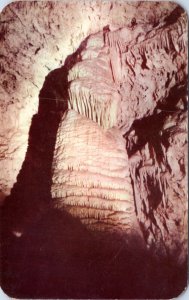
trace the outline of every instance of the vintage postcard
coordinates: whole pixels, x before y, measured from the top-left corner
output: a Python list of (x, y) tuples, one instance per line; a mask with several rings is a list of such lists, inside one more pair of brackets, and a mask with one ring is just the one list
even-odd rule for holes
[(169, 299), (179, 296), (187, 287), (188, 214), (187, 201), (187, 112), (188, 20), (186, 11), (174, 1), (147, 1), (65, 0), (59, 1), (15, 1), (5, 7), (0, 14), (0, 166), (1, 252), (0, 256), (1, 274), (1, 289), (10, 297), (20, 299)]

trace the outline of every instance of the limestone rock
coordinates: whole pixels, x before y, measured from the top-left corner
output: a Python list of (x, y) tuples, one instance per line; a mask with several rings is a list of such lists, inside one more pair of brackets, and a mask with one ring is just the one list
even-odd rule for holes
[[(41, 103), (50, 111), (50, 115), (55, 115), (52, 106), (48, 103), (68, 103), (70, 110), (64, 120), (60, 123), (54, 156), (52, 195), (57, 206), (64, 206), (88, 225), (92, 219), (96, 223), (96, 218), (108, 224), (112, 223), (122, 230), (130, 222), (135, 223), (134, 203), (136, 208), (136, 213), (147, 245), (157, 251), (173, 255), (177, 254), (178, 260), (184, 260), (186, 253), (186, 158), (186, 132), (185, 128), (187, 65), (187, 17), (183, 9), (173, 2), (135, 2), (118, 1), (114, 3), (94, 1), (74, 1), (68, 2), (16, 2), (7, 6), (1, 14), (0, 67), (1, 74), (0, 97), (0, 140), (1, 144), (0, 153), (0, 196), (3, 200), (13, 186), (24, 161), (26, 153), (33, 154), (33, 147), (37, 149), (32, 164), (36, 174), (43, 174), (36, 158), (38, 153), (45, 166), (45, 151), (48, 143), (43, 145), (43, 137), (38, 145), (34, 141), (31, 148), (29, 131), (33, 116), (37, 113), (37, 127), (45, 115)], [(50, 85), (45, 90), (51, 90), (49, 94), (40, 93), (45, 77), (50, 71), (51, 77)], [(126, 215), (127, 195), (132, 216), (125, 218), (125, 226), (121, 216)], [(52, 74), (58, 67), (64, 74), (58, 78)], [(24, 164), (24, 174), (27, 174), (31, 161)], [(76, 120), (81, 120), (81, 128), (75, 128)], [(51, 155), (49, 155), (47, 170), (49, 175)], [(100, 153), (97, 161), (94, 154), (97, 148)], [(35, 193), (39, 191), (34, 177)], [(111, 213), (115, 214), (117, 219), (112, 221)], [(78, 130), (84, 133), (84, 138), (78, 134)], [(92, 161), (86, 161), (89, 152)], [(96, 174), (89, 178), (88, 173)], [(122, 142), (124, 134), (126, 144)], [(69, 153), (73, 152), (73, 157), (69, 157)], [(155, 131), (151, 130), (156, 123)], [(40, 104), (37, 98), (40, 94)], [(24, 193), (27, 199), (26, 187)]]
[(74, 216), (79, 217), (84, 224), (93, 229), (113, 231), (117, 232), (121, 231), (126, 233), (137, 230), (137, 225), (134, 204), (133, 191), (128, 166), (128, 158), (125, 149), (125, 141), (118, 129), (110, 129), (105, 131), (96, 123), (72, 110), (69, 110), (63, 117), (58, 130), (56, 144), (54, 153), (52, 185), (51, 191), (54, 205), (58, 208), (63, 208)]
[[(185, 112), (179, 111), (167, 116), (157, 115), (155, 120), (158, 125), (162, 118), (162, 124), (161, 129), (156, 128), (153, 132), (148, 132), (154, 136), (149, 138), (145, 141), (141, 131), (137, 127), (126, 137), (127, 143), (127, 147), (131, 149), (129, 160), (131, 175), (133, 182), (135, 200), (137, 211), (137, 215), (144, 233), (147, 245), (153, 248), (155, 252), (173, 256), (177, 260), (181, 263), (185, 259), (187, 251), (187, 196), (187, 133), (187, 121)], [(143, 147), (135, 148), (136, 142)], [(144, 126), (141, 121), (140, 128)]]
[[(17, 1), (7, 6), (0, 15), (0, 198), (2, 216), (3, 238), (2, 242), (3, 278), (13, 298), (75, 298), (170, 299), (177, 297), (187, 284), (187, 165), (187, 16), (183, 9), (174, 2), (134, 1), (65, 0), (61, 1)], [(36, 289), (30, 284), (34, 278)]]
[[(0, 187), (3, 196), (9, 194), (23, 163), (28, 145), (28, 136), (32, 118), (38, 109), (38, 97), (46, 76), (51, 71), (63, 65), (67, 56), (71, 54), (79, 47), (80, 43), (90, 35), (100, 31), (109, 24), (112, 31), (130, 24), (133, 18), (136, 18), (139, 25), (148, 24), (148, 28), (152, 28), (154, 24), (162, 21), (172, 13), (178, 4), (165, 2), (156, 4), (149, 2), (142, 2), (136, 5), (125, 1), (118, 1), (112, 4), (107, 1), (80, 1), (74, 0), (70, 1), (49, 2), (21, 1), (13, 2), (4, 8), (0, 16), (0, 30), (1, 34), (0, 47), (0, 70), (1, 74), (0, 79), (0, 136), (1, 140), (0, 157)], [(96, 55), (96, 51), (90, 50), (84, 56)], [(58, 101), (62, 96), (56, 93), (52, 99)]]
[[(171, 24), (167, 20), (152, 29), (150, 24), (145, 27), (136, 23), (135, 25), (123, 27), (117, 30), (111, 31), (109, 27), (100, 32), (89, 37), (78, 61), (69, 72), (68, 79), (70, 83), (69, 92), (69, 107), (76, 110), (82, 114), (96, 122), (105, 128), (110, 128), (113, 126), (117, 126), (121, 128), (123, 133), (129, 129), (133, 121), (152, 114), (158, 103), (163, 102), (168, 95), (171, 88), (176, 84), (182, 84), (186, 77), (186, 55), (187, 51), (186, 38), (186, 15), (183, 13), (179, 13), (177, 18)], [(180, 8), (175, 8), (178, 13)]]

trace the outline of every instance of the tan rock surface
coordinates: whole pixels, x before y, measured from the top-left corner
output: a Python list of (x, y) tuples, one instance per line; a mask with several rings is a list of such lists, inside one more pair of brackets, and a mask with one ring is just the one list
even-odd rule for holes
[(123, 133), (129, 129), (134, 120), (153, 114), (154, 110), (159, 103), (163, 102), (168, 95), (171, 88), (177, 84), (181, 84), (185, 81), (186, 75), (186, 55), (187, 51), (186, 38), (186, 15), (183, 13), (170, 24), (164, 21), (153, 29), (149, 23), (144, 27), (137, 23), (132, 26), (126, 26), (112, 32), (109, 27), (100, 32), (89, 37), (86, 43), (86, 47), (81, 53), (81, 57), (79, 62), (75, 64), (69, 72), (68, 79), (70, 83), (69, 93), (70, 97), (69, 107), (74, 109), (85, 115), (105, 128), (110, 128), (113, 126), (117, 126), (121, 128)]
[[(83, 40), (93, 33), (100, 31), (108, 24), (114, 29), (130, 24), (133, 17), (137, 17), (138, 24), (148, 24), (152, 28), (152, 22), (158, 22), (166, 18), (175, 8), (176, 4), (163, 3), (155, 5), (155, 10), (153, 3), (125, 3), (125, 1), (118, 1), (112, 4), (107, 1), (102, 2), (96, 1), (68, 1), (62, 1), (54, 3), (46, 2), (19, 1), (9, 4), (2, 12), (0, 18), (1, 23), (0, 60), (1, 81), (0, 88), (0, 136), (1, 140), (0, 165), (1, 172), (0, 183), (2, 195), (7, 195), (16, 181), (16, 177), (23, 163), (28, 144), (28, 134), (32, 117), (38, 111), (38, 96), (46, 76), (51, 71), (61, 66), (64, 62), (67, 56), (75, 51)], [(60, 98), (60, 94), (56, 96)]]
[(52, 185), (51, 191), (55, 207), (60, 208), (64, 208), (74, 216), (79, 217), (84, 224), (93, 229), (119, 231), (128, 233), (137, 230), (136, 225), (136, 217), (134, 205), (133, 191), (128, 166), (128, 158), (125, 149), (125, 142), (118, 129), (110, 129), (105, 131), (94, 122), (70, 109), (63, 117), (58, 130), (56, 144), (54, 153)]

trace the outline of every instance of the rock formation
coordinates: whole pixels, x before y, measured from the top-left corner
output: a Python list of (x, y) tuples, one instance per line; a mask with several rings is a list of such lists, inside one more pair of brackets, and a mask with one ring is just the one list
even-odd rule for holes
[[(102, 277), (105, 269), (111, 284), (98, 295), (94, 294), (94, 298), (110, 298), (115, 284), (120, 292), (114, 297), (126, 298), (141, 297), (136, 293), (129, 293), (129, 287), (125, 288), (124, 275), (129, 283), (130, 272), (135, 279), (138, 270), (134, 272), (136, 261), (140, 264), (144, 262), (147, 287), (139, 280), (143, 288), (143, 298), (172, 298), (171, 290), (166, 279), (162, 283), (157, 280), (157, 294), (153, 293), (149, 283), (151, 279), (156, 283), (155, 275), (160, 261), (172, 280), (171, 271), (182, 270), (181, 277), (175, 279), (175, 294), (185, 285), (187, 250), (187, 85), (187, 16), (183, 9), (174, 2), (81, 1), (57, 2), (19, 2), (8, 5), (3, 11), (0, 17), (0, 70), (1, 74), (0, 101), (0, 201), (3, 213), (3, 223), (5, 268), (5, 282), (10, 265), (16, 275), (19, 262), (24, 266), (23, 257), (19, 258), (15, 268), (12, 262), (12, 253), (17, 255), (17, 249), (22, 249), (23, 244), (28, 246), (27, 234), (33, 230), (39, 231), (39, 241), (43, 240), (40, 220), (45, 223), (54, 212), (56, 216), (51, 222), (56, 224), (58, 231), (50, 227), (50, 235), (46, 236), (50, 258), (54, 250), (51, 240), (55, 243), (55, 261), (62, 261), (60, 265), (69, 269), (76, 251), (82, 248), (81, 255), (85, 265), (98, 257), (99, 282), (95, 281), (94, 292)], [(68, 293), (53, 294), (53, 298), (72, 298), (72, 280), (67, 271), (61, 271), (69, 283)], [(81, 237), (80, 242), (88, 244), (85, 250), (72, 240), (72, 233), (77, 241), (77, 232)], [(76, 298), (93, 297), (86, 292), (78, 294), (75, 290)], [(111, 269), (112, 255), (116, 265)], [(151, 262), (157, 267), (149, 271)], [(131, 259), (127, 270), (127, 255)], [(68, 253), (69, 263), (63, 261)], [(133, 248), (138, 248), (134, 257)], [(118, 269), (119, 281), (115, 275)], [(58, 226), (60, 220), (61, 226), (60, 233)], [(137, 282), (133, 289), (138, 290)], [(102, 249), (98, 250), (98, 242)], [(46, 209), (50, 211), (48, 216)]]
[(104, 131), (94, 122), (70, 109), (63, 118), (57, 134), (57, 140), (54, 153), (53, 174), (52, 196), (55, 202), (56, 207), (64, 208), (73, 215), (80, 218), (82, 222), (94, 229), (117, 231), (121, 230), (125, 232), (134, 231), (136, 224), (136, 217), (134, 205), (133, 192), (128, 166), (128, 158), (125, 149), (125, 142), (118, 129), (114, 128)]
[[(152, 246), (157, 253), (173, 256), (181, 262), (185, 259), (187, 252), (187, 182), (186, 174), (187, 158), (187, 127), (186, 114), (183, 110), (174, 111), (169, 114), (162, 112), (156, 115), (153, 121), (157, 123), (148, 135), (139, 129), (138, 125), (143, 126), (146, 130), (146, 124), (137, 124), (135, 128), (129, 134), (126, 139), (131, 150), (129, 159), (131, 175), (133, 182), (137, 213), (148, 247)], [(152, 117), (147, 122), (147, 127), (152, 121)], [(140, 146), (136, 151), (136, 140)]]
[[(166, 2), (162, 3), (140, 2), (133, 3), (122, 1), (115, 3), (92, 1), (80, 2), (72, 0), (69, 4), (65, 1), (56, 3), (42, 2), (31, 2), (27, 3), (23, 2), (12, 3), (3, 10), (0, 17), (1, 23), (0, 71), (1, 75), (0, 95), (1, 99), (0, 114), (0, 121), (1, 125), (0, 130), (1, 141), (0, 164), (1, 174), (0, 179), (1, 193), (0, 198), (2, 203), (5, 196), (10, 194), (11, 189), (16, 181), (17, 176), (24, 160), (28, 144), (28, 135), (32, 117), (38, 111), (38, 96), (45, 78), (49, 72), (63, 65), (67, 56), (74, 52), (78, 47), (82, 41), (90, 35), (100, 31), (109, 24), (112, 31), (126, 26), (130, 27), (133, 19), (137, 20), (138, 27), (141, 32), (149, 31), (160, 23), (164, 25), (166, 18), (172, 21), (171, 16), (175, 9), (179, 9), (175, 3), (170, 3)], [(134, 39), (133, 30), (129, 30), (127, 37), (128, 43)], [(61, 97), (60, 93), (56, 92), (53, 97), (58, 101)]]
[[(186, 257), (187, 224), (186, 187), (186, 120), (184, 87), (186, 83), (186, 18), (178, 6), (169, 17), (150, 30), (146, 27), (136, 24), (112, 31), (109, 27), (100, 32), (89, 36), (75, 63), (68, 73), (68, 107), (89, 119), (93, 122), (87, 122), (85, 131), (82, 127), (84, 120), (80, 119), (81, 127), (77, 118), (71, 117), (71, 113), (62, 121), (58, 133), (53, 167), (54, 173), (52, 191), (52, 197), (58, 199), (55, 204), (59, 207), (66, 207), (70, 213), (79, 217), (85, 223), (93, 224), (101, 230), (105, 229), (102, 223), (112, 224), (111, 210), (124, 212), (126, 207), (123, 201), (119, 205), (120, 200), (128, 201), (125, 188), (131, 190), (130, 203), (133, 211), (136, 205), (136, 212), (147, 246), (162, 255), (175, 255), (181, 263)], [(123, 143), (122, 150), (130, 157), (118, 165), (120, 149), (117, 144), (113, 145), (106, 137), (107, 128), (109, 133), (118, 131), (117, 138)], [(128, 178), (124, 183), (117, 187), (118, 178)], [(115, 222), (119, 229), (120, 217), (115, 214)], [(152, 127), (153, 118), (156, 123), (155, 133)], [(94, 127), (93, 121), (97, 123), (102, 128)], [(114, 200), (114, 205), (109, 206), (109, 200)], [(122, 134), (126, 140), (126, 146), (122, 140)], [(119, 168), (123, 168), (123, 177), (120, 173)], [(112, 173), (113, 169), (118, 169), (117, 174)], [(142, 127), (137, 133), (137, 124)], [(103, 192), (103, 187), (107, 189), (106, 193)], [(111, 156), (112, 167), (109, 161)]]

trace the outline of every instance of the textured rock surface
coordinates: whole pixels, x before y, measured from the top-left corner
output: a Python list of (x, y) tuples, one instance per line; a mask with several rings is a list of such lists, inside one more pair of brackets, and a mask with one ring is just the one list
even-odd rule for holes
[[(85, 2), (81, 4), (73, 1), (68, 4), (64, 2), (56, 4), (50, 3), (14, 3), (6, 7), (1, 15), (1, 108), (1, 177), (0, 182), (2, 199), (9, 193), (24, 159), (28, 143), (28, 133), (32, 115), (37, 112), (39, 91), (46, 74), (51, 70), (63, 64), (67, 55), (73, 52), (84, 39), (79, 51), (67, 65), (69, 89), (69, 98), (65, 98), (61, 92), (54, 90), (52, 100), (68, 100), (69, 107), (106, 128), (117, 126), (126, 137), (132, 178), (138, 217), (148, 236), (147, 239), (149, 244), (162, 240), (166, 245), (172, 243), (172, 238), (166, 238), (165, 234), (172, 236), (177, 244), (178, 236), (174, 232), (175, 225), (178, 232), (182, 232), (182, 242), (186, 232), (180, 220), (184, 220), (186, 210), (185, 203), (186, 191), (183, 187), (185, 182), (185, 163), (184, 159), (185, 147), (184, 141), (186, 133), (175, 130), (172, 137), (168, 138), (168, 132), (162, 128), (158, 128), (162, 135), (157, 139), (161, 149), (161, 165), (151, 148), (150, 142), (147, 138), (138, 152), (140, 138), (130, 129), (135, 127), (134, 122), (155, 114), (158, 108), (163, 109), (169, 101), (169, 109), (179, 111), (185, 110), (185, 97), (175, 100), (174, 91), (175, 86), (177, 91), (184, 86), (186, 78), (186, 16), (180, 7), (173, 3), (128, 3), (120, 2), (116, 4), (105, 2)], [(152, 188), (158, 190), (159, 199), (152, 209), (148, 195), (153, 193)], [(173, 218), (171, 230), (166, 223), (170, 221), (166, 215), (171, 204), (174, 208)], [(175, 122), (173, 114), (168, 112), (166, 116), (169, 123)], [(149, 178), (153, 183), (144, 184), (144, 178)], [(166, 132), (167, 141), (162, 144), (161, 140)], [(177, 114), (176, 128), (181, 125)], [(159, 212), (161, 205), (164, 213)], [(183, 149), (179, 155), (178, 148)], [(41, 16), (41, 8), (45, 12)], [(169, 97), (173, 97), (172, 104)], [(150, 166), (141, 168), (145, 164)], [(157, 229), (158, 233), (153, 232)], [(144, 152), (143, 156), (140, 151)]]
[[(178, 111), (168, 115), (160, 113), (155, 116), (154, 120), (156, 123), (152, 131), (149, 133), (154, 135), (146, 137), (140, 130), (137, 125), (127, 137), (127, 144), (130, 150), (130, 158), (129, 156), (130, 167), (133, 184), (138, 217), (142, 226), (147, 245), (152, 247), (158, 253), (174, 256), (177, 261), (182, 262), (185, 258), (187, 251), (187, 238), (188, 234), (187, 229), (187, 212), (188, 210), (187, 203), (187, 126), (186, 113), (182, 111)], [(139, 125), (144, 131), (145, 123)], [(136, 150), (136, 139), (140, 147)], [(161, 127), (157, 127), (161, 124)]]
[(86, 42), (86, 49), (82, 50), (80, 60), (69, 72), (68, 79), (70, 83), (70, 107), (77, 110), (99, 124), (106, 128), (117, 126), (122, 128), (123, 133), (129, 129), (133, 121), (152, 114), (158, 103), (162, 103), (169, 94), (170, 89), (177, 84), (183, 84), (186, 78), (186, 54), (187, 50), (186, 41), (186, 16), (180, 13), (180, 8), (177, 8), (172, 15), (174, 22), (163, 22), (151, 29), (151, 24), (143, 26), (137, 23), (132, 26), (123, 27), (117, 30), (111, 31), (109, 27), (104, 29), (104, 31), (90, 37)]
[(181, 7), (172, 2), (80, 1), (65, 2), (16, 2), (6, 7), (0, 17), (0, 68), (1, 74), (0, 101), (0, 201), (4, 201), (5, 196), (11, 192), (3, 204), (2, 257), (3, 283), (12, 298), (72, 298), (173, 299), (185, 288), (187, 279), (187, 182), (186, 88), (187, 84), (187, 17)]
[[(1, 101), (0, 106), (0, 135), (1, 141), (0, 164), (1, 174), (0, 178), (1, 194), (2, 201), (5, 195), (9, 194), (24, 159), (28, 143), (28, 134), (32, 116), (38, 111), (38, 96), (46, 75), (52, 70), (61, 66), (64, 62), (67, 56), (75, 51), (81, 42), (91, 34), (99, 31), (108, 24), (114, 29), (117, 29), (127, 25), (130, 26), (132, 19), (136, 18), (141, 30), (141, 28), (147, 25), (149, 29), (155, 24), (164, 20), (178, 6), (173, 3), (150, 3), (145, 2), (127, 3), (120, 1), (113, 3), (94, 1), (69, 1), (69, 4), (65, 1), (55, 3), (49, 2), (25, 2), (20, 1), (12, 3), (5, 8), (1, 14), (0, 18), (1, 24), (0, 70), (1, 74), (0, 97)], [(55, 93), (54, 98), (59, 99), (62, 95)], [(129, 34), (129, 39), (133, 39), (132, 29)]]
[(128, 165), (128, 158), (125, 149), (125, 141), (117, 128), (105, 131), (94, 122), (70, 109), (63, 117), (58, 130), (54, 156), (52, 186), (51, 190), (54, 204), (57, 208), (64, 208), (73, 215), (80, 218), (82, 222), (92, 229), (119, 231), (130, 233), (137, 229), (133, 193)]
[[(1, 89), (1, 177), (0, 181), (1, 191), (1, 200), (9, 192), (15, 180), (24, 159), (28, 142), (28, 132), (32, 116), (38, 109), (38, 94), (45, 76), (49, 71), (63, 64), (67, 55), (71, 53), (82, 43), (79, 49), (68, 62), (66, 67), (69, 98), (52, 85), (51, 99), (40, 99), (46, 101), (60, 100), (67, 101), (70, 108), (96, 122), (105, 129), (116, 125), (125, 136), (130, 163), (126, 167), (125, 174), (131, 173), (135, 203), (139, 219), (148, 245), (158, 244), (158, 248), (163, 246), (163, 253), (167, 248), (176, 251), (180, 233), (182, 237), (181, 249), (186, 237), (186, 227), (183, 223), (185, 219), (186, 209), (185, 167), (186, 163), (184, 157), (186, 151), (184, 141), (186, 136), (184, 131), (180, 132), (180, 117), (186, 106), (184, 96), (175, 96), (184, 86), (186, 78), (186, 16), (180, 7), (173, 3), (128, 3), (120, 2), (115, 5), (107, 2), (98, 3), (94, 1), (80, 4), (73, 1), (69, 5), (65, 2), (56, 4), (48, 3), (14, 3), (5, 8), (1, 16), (1, 78), (2, 82)], [(158, 115), (157, 110), (166, 108), (166, 104), (169, 110), (178, 111), (176, 122), (174, 113), (167, 112), (163, 120), (165, 124), (173, 122), (176, 129), (172, 132), (164, 129), (162, 121), (158, 128), (157, 137), (159, 148), (154, 150), (148, 133), (143, 131), (138, 136), (135, 130), (135, 121)], [(152, 201), (150, 197), (155, 188), (158, 199)], [(167, 215), (172, 206), (174, 207), (170, 223)], [(141, 134), (147, 135), (140, 147)], [(87, 168), (97, 168), (99, 173), (99, 166), (92, 165)], [(40, 13), (42, 8), (44, 12), (42, 17)], [(180, 155), (178, 149), (182, 149)], [(154, 151), (158, 152), (159, 158)]]
[[(187, 124), (185, 112), (186, 106), (186, 70), (187, 64), (186, 55), (187, 51), (186, 40), (186, 16), (178, 6), (164, 21), (158, 23), (142, 26), (136, 22), (130, 26), (123, 27), (117, 30), (111, 31), (111, 26), (106, 27), (102, 31), (92, 35), (86, 40), (73, 66), (68, 72), (69, 92), (69, 107), (97, 123), (104, 129), (116, 126), (126, 138), (126, 150), (129, 155), (129, 165), (127, 162), (125, 172), (131, 174), (137, 215), (148, 247), (163, 255), (174, 255), (181, 263), (186, 257), (187, 224), (186, 151), (187, 143), (186, 130)], [(109, 141), (106, 149), (101, 148), (101, 142), (96, 146), (96, 150), (108, 154)], [(97, 173), (100, 173), (100, 167), (97, 166)], [(112, 178), (112, 184), (117, 181)], [(67, 203), (68, 199), (61, 202)], [(89, 219), (94, 217), (89, 214)], [(68, 204), (74, 205), (74, 201)], [(88, 135), (92, 135), (89, 130)]]

